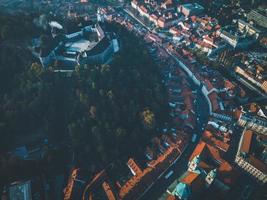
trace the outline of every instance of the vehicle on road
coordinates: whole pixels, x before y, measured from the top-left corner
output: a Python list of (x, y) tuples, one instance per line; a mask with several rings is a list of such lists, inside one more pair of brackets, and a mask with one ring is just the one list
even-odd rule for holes
[(165, 175), (165, 179), (167, 179), (173, 175), (174, 171), (172, 170)]
[(197, 134), (193, 134), (191, 141), (193, 143), (195, 143), (197, 138)]

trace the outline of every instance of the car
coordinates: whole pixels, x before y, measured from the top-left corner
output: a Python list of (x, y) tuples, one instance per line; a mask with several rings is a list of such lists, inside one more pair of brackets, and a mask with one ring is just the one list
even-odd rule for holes
[(165, 179), (167, 179), (173, 175), (174, 171), (172, 170), (165, 175)]
[(193, 143), (195, 143), (197, 138), (197, 134), (193, 134), (191, 141)]
[(163, 144), (164, 147), (168, 148), (170, 146), (168, 142), (164, 141)]

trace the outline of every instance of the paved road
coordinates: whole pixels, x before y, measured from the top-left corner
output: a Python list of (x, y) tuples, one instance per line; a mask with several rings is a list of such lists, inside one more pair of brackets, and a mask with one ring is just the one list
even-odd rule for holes
[[(197, 141), (196, 139), (195, 143), (190, 143), (187, 148), (181, 156), (179, 160), (165, 172), (165, 174), (158, 179), (155, 183), (145, 194), (141, 199), (142, 200), (153, 200), (157, 199), (164, 193), (165, 193), (170, 184), (174, 182), (177, 179), (187, 170), (187, 166), (188, 162), (190, 156), (197, 144), (200, 138), (200, 136), (207, 122), (209, 115), (208, 105), (205, 98), (202, 94), (200, 88), (196, 88), (198, 87), (192, 82), (191, 81), (192, 89), (193, 90), (197, 89), (197, 96), (195, 105), (196, 115), (199, 119), (197, 127), (195, 129), (195, 133), (198, 134)], [(150, 27), (148, 27), (144, 24), (142, 23), (132, 15), (131, 16), (126, 11), (126, 15), (136, 21), (144, 27), (150, 32), (151, 32)], [(166, 175), (171, 171), (175, 172), (167, 179), (165, 179), (165, 175)], [(158, 44), (159, 48), (160, 48), (164, 51), (166, 51), (165, 47), (164, 49), (160, 44)], [(170, 56), (171, 59), (175, 59), (173, 58)]]
[[(208, 107), (207, 104), (206, 100), (201, 93), (198, 93), (197, 101), (196, 106), (196, 111), (197, 115), (199, 115), (201, 120), (200, 121), (199, 125), (197, 126), (195, 130), (198, 135), (198, 137), (195, 143), (190, 143), (186, 150), (184, 152), (181, 156), (179, 160), (171, 167), (165, 173), (153, 186), (141, 199), (142, 200), (155, 200), (159, 198), (163, 193), (165, 193), (170, 184), (174, 182), (177, 179), (187, 170), (187, 166), (189, 158), (191, 154), (195, 148), (200, 138), (200, 136), (202, 132), (202, 124), (208, 123), (207, 122), (209, 115), (207, 107)], [(174, 171), (173, 175), (166, 180), (164, 176), (173, 170)]]

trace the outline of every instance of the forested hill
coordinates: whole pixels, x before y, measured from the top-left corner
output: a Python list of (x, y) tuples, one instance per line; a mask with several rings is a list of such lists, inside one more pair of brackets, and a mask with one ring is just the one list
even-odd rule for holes
[[(75, 161), (77, 165), (104, 165), (113, 160), (122, 160), (130, 155), (139, 155), (143, 154), (145, 146), (153, 136), (160, 134), (155, 130), (163, 125), (167, 118), (168, 114), (165, 88), (162, 84), (159, 66), (154, 64), (142, 42), (131, 33), (119, 25), (107, 24), (106, 28), (118, 34), (121, 46), (121, 50), (109, 65), (95, 66), (79, 66), (72, 77), (67, 77), (63, 74), (53, 72), (49, 69), (45, 70), (34, 60), (25, 46), (18, 44), (20, 40), (27, 40), (23, 34), (18, 34), (21, 30), (21, 26), (13, 26), (11, 24), (26, 23), (25, 27), (33, 28), (32, 33), (38, 32), (32, 24), (32, 19), (20, 21), (19, 19), (12, 18), (8, 24), (17, 34), (13, 37), (5, 32), (11, 28), (1, 24), (1, 33), (0, 56), (1, 60), (0, 69), (1, 80), (0, 89), (0, 146), (2, 151), (23, 144), (33, 143), (41, 138), (48, 137), (53, 144), (62, 143), (70, 144), (71, 148), (76, 152)], [(28, 32), (24, 29), (24, 33), (28, 36)]]
[[(112, 63), (109, 65), (89, 67), (90, 69), (80, 68), (73, 78), (75, 85), (74, 89), (76, 95), (72, 101), (75, 103), (74, 111), (75, 115), (70, 116), (71, 120), (68, 126), (68, 130), (78, 148), (84, 148), (93, 158), (108, 161), (114, 158), (122, 156), (126, 157), (130, 155), (143, 154), (145, 145), (151, 138), (157, 134), (156, 127), (162, 127), (163, 122), (167, 121), (168, 111), (167, 112), (166, 92), (161, 82), (161, 78), (159, 66), (155, 65), (148, 54), (143, 42), (139, 40), (132, 34), (119, 25), (112, 24), (106, 25), (108, 29), (117, 33), (119, 37), (121, 48), (120, 52), (115, 57)], [(80, 109), (82, 112), (75, 112)], [(82, 138), (89, 138), (85, 140)]]

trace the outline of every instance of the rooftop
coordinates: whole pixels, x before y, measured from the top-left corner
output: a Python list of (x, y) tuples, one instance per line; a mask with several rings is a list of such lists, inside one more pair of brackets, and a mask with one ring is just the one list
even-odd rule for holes
[(25, 181), (27, 182), (16, 183), (9, 188), (9, 198), (13, 200), (17, 199), (18, 200), (32, 200), (31, 186), (31, 182), (29, 181)]
[(256, 168), (266, 174), (267, 172), (267, 167), (266, 162), (265, 164), (263, 159), (262, 161), (262, 157), (264, 150), (264, 142), (261, 141), (267, 138), (265, 137), (261, 137), (257, 136), (257, 134), (250, 130), (244, 130), (241, 138), (239, 148), (237, 154), (238, 154), (245, 160)]
[(190, 3), (186, 4), (181, 5), (187, 9), (191, 10), (196, 9), (204, 9), (204, 7), (197, 3)]

